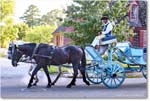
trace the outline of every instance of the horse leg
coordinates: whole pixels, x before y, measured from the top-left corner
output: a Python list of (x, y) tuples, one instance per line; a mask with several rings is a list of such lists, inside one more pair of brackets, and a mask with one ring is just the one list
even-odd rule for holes
[(40, 70), (41, 66), (37, 65), (32, 74), (28, 85), (27, 88), (31, 88), (32, 87), (32, 83), (34, 78), (34, 75), (37, 74), (38, 71)]
[(35, 86), (36, 86), (39, 81), (37, 74), (36, 74), (34, 78), (35, 80), (34, 84), (32, 85)]
[(43, 68), (48, 80), (48, 83), (47, 88), (51, 88), (51, 81), (48, 70), (47, 66), (44, 66)]
[(56, 85), (55, 84), (59, 78), (62, 72), (61, 69), (61, 65), (59, 65), (59, 69), (58, 67), (59, 73), (56, 78), (52, 83), (52, 85)]
[(74, 73), (72, 81), (71, 80), (70, 84), (67, 85), (67, 88), (71, 88), (72, 85), (75, 85), (76, 78), (78, 74), (78, 65), (73, 65), (73, 69)]
[(89, 86), (90, 84), (86, 79), (85, 72), (85, 68), (84, 68), (79, 65), (79, 69), (82, 75), (83, 81), (84, 83), (85, 81), (85, 84)]
[[(34, 82), (33, 86), (36, 86), (39, 81), (37, 74), (34, 76), (34, 78), (35, 82)], [(28, 73), (31, 77), (31, 75), (33, 73), (31, 73), (34, 68), (33, 65), (31, 65), (29, 70)]]

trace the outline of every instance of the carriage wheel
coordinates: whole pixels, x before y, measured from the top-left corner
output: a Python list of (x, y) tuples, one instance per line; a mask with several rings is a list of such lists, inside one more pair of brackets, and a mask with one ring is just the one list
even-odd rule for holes
[(107, 64), (105, 68), (103, 73), (102, 74), (102, 78), (101, 76), (102, 80), (102, 81), (106, 87), (111, 88), (117, 88), (118, 87), (124, 82), (125, 78), (125, 70), (124, 69), (119, 63), (115, 62), (110, 62), (112, 63)]
[(92, 83), (96, 84), (100, 84), (102, 82), (101, 79), (101, 69), (97, 66), (99, 65), (94, 65), (96, 66), (90, 66), (86, 67), (86, 76), (88, 80)]
[(145, 79), (147, 79), (147, 70), (146, 66), (142, 66), (142, 73)]

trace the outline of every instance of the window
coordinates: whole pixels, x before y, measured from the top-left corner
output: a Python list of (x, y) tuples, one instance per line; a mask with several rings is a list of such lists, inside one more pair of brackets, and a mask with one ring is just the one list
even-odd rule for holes
[(138, 5), (132, 5), (130, 15), (130, 20), (133, 21), (137, 22), (138, 20)]

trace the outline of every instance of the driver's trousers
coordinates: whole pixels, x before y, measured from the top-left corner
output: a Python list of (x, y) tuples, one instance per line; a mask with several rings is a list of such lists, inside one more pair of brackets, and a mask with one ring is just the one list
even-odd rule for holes
[(97, 45), (100, 45), (100, 40), (105, 37), (105, 34), (101, 34), (101, 35), (96, 36), (93, 41), (91, 45), (94, 47)]

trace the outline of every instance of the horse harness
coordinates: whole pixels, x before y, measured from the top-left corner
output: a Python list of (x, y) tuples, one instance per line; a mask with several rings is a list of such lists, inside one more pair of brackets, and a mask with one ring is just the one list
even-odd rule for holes
[[(51, 48), (53, 49), (51, 50), (49, 46), (48, 48), (49, 54), (47, 55), (49, 56), (36, 54), (37, 49), (39, 46), (40, 45), (36, 45), (36, 48), (35, 46), (34, 50), (32, 54), (32, 60), (33, 58), (33, 57), (38, 56), (39, 57), (46, 58), (50, 60), (48, 64), (51, 65), (51, 61), (55, 50), (56, 50), (56, 46), (52, 46)], [(53, 62), (54, 61), (59, 64), (62, 64), (56, 60), (53, 58)], [(61, 66), (68, 67), (70, 68), (72, 66), (63, 65)], [(49, 51), (50, 49), (51, 51)]]
[[(52, 56), (54, 52), (55, 48), (55, 46), (52, 46), (52, 52), (51, 50), (48, 56), (44, 55), (42, 55), (36, 54), (36, 52), (40, 44), (36, 44), (36, 45), (32, 53), (31, 57), (27, 57), (25, 56), (20, 59), (23, 61), (23, 62), (36, 64), (34, 57), (37, 57), (35, 56), (40, 57), (46, 58), (50, 60), (52, 59)], [(50, 47), (49, 46), (49, 48), (50, 48)], [(25, 59), (22, 59), (23, 58)]]
[[(50, 51), (49, 56), (36, 54), (37, 49), (39, 46), (39, 44), (36, 44), (36, 46), (33, 51), (31, 58), (34, 59), (32, 58), (36, 56), (40, 57), (47, 58), (51, 60), (52, 58), (52, 56), (56, 47), (54, 46), (52, 46), (52, 50)], [(48, 48), (50, 48), (49, 46)]]

